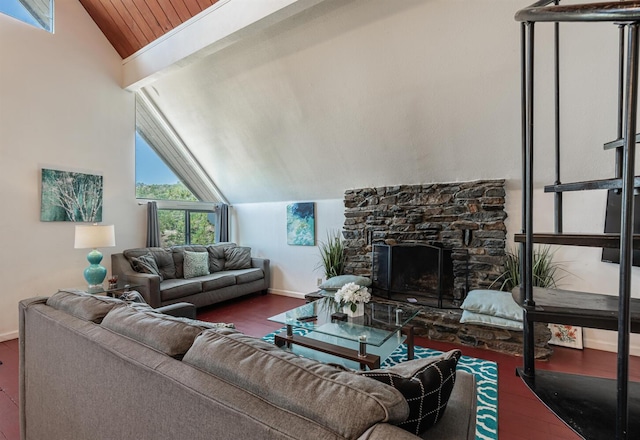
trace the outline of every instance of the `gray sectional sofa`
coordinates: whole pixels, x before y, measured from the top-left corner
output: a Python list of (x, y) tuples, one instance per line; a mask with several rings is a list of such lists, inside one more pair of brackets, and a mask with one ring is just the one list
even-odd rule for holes
[[(115, 298), (59, 292), (51, 296), (22, 300), (19, 306), (20, 326), (20, 427), (22, 440), (188, 439), (192, 440), (227, 439), (316, 439), (407, 440), (420, 438), (394, 425), (407, 418), (409, 411), (407, 401), (397, 389), (371, 378), (297, 356), (274, 345), (227, 328), (216, 328), (213, 324), (171, 317), (151, 311), (132, 307)], [(458, 371), (449, 403), (440, 421), (423, 434), (421, 438), (458, 440), (475, 438), (475, 383), (472, 375)], [(425, 360), (403, 362), (406, 367)]]
[[(251, 257), (250, 248), (238, 246), (234, 243), (220, 243), (206, 246), (196, 245), (175, 246), (168, 248), (139, 248), (126, 250), (122, 253), (111, 254), (112, 274), (118, 275), (119, 279), (135, 286), (135, 290), (140, 292), (148, 304), (155, 308), (179, 302), (189, 302), (199, 308), (244, 295), (258, 292), (267, 293), (270, 281), (269, 259)], [(184, 263), (185, 252), (202, 253), (207, 255), (209, 273), (185, 279)], [(145, 264), (135, 265), (136, 260), (145, 256), (151, 258), (156, 265), (155, 269), (149, 269)]]

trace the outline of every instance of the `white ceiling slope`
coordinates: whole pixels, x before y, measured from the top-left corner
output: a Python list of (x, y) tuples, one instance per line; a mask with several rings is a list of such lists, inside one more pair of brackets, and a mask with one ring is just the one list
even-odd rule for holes
[[(144, 87), (230, 203), (331, 199), (341, 197), (348, 188), (498, 178), (520, 178), (520, 129), (519, 24), (513, 20), (515, 11), (531, 2), (506, 0), (451, 1), (447, 0), (329, 0), (172, 72)], [(576, 146), (610, 140), (615, 132), (615, 99), (587, 96), (579, 89), (575, 92), (582, 109), (598, 103), (598, 122), (602, 122), (604, 110), (614, 118), (609, 131), (603, 133), (601, 123), (592, 124), (582, 110)], [(610, 156), (594, 144), (595, 158), (583, 154), (574, 165), (584, 177), (584, 169), (593, 171), (592, 178), (608, 175), (614, 166), (603, 168), (599, 163), (609, 163)], [(589, 70), (602, 78), (612, 74), (614, 88), (616, 70), (598, 64)], [(543, 180), (550, 181), (553, 167), (549, 153), (536, 158), (550, 170)], [(546, 129), (536, 134), (538, 140), (551, 144), (554, 132)], [(550, 73), (541, 73), (540, 89), (551, 91)], [(590, 57), (615, 51), (611, 50), (587, 47)], [(540, 64), (548, 69), (551, 58), (541, 50)], [(547, 123), (549, 118), (544, 113), (538, 120)]]

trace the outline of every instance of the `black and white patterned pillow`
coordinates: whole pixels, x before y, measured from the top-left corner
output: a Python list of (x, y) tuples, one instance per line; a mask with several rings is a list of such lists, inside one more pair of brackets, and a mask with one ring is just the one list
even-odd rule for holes
[(429, 428), (433, 426), (441, 419), (454, 386), (456, 374), (456, 367), (461, 355), (460, 350), (452, 350), (436, 358), (409, 361), (384, 369), (359, 372), (363, 375), (392, 386), (401, 392), (409, 404), (410, 412), (408, 419), (397, 425), (414, 434), (419, 435)]

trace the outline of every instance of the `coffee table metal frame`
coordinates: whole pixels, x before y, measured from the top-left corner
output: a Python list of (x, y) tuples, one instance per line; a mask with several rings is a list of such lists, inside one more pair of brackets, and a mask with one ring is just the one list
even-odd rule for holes
[[(309, 320), (299, 321), (292, 319), (287, 319), (287, 322), (283, 322), (286, 326), (286, 334), (278, 333), (274, 336), (274, 342), (277, 346), (291, 349), (292, 345), (297, 345), (352, 361), (357, 362), (362, 370), (380, 368), (381, 360), (380, 356), (367, 352), (367, 338), (365, 334), (358, 337), (358, 350), (323, 341), (306, 336), (297, 335), (293, 333), (294, 327), (298, 327), (313, 330), (313, 328), (309, 328)], [(389, 337), (397, 331), (406, 336), (407, 356), (410, 361), (414, 356), (414, 326), (409, 322), (417, 315), (418, 311), (412, 313), (399, 325), (389, 331)], [(284, 314), (282, 314), (268, 318), (273, 321), (281, 322), (283, 319), (276, 319)], [(330, 297), (318, 301), (331, 301)], [(297, 308), (284, 313), (293, 312), (301, 308)], [(340, 324), (339, 320), (332, 320), (333, 323)], [(339, 340), (340, 336), (334, 334)], [(395, 316), (400, 317), (399, 312)]]

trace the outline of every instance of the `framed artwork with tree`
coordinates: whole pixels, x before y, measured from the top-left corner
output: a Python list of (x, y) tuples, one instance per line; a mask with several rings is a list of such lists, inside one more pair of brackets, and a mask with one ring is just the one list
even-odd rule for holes
[(102, 222), (103, 187), (103, 176), (97, 175), (49, 169), (42, 169), (41, 176), (41, 221)]

